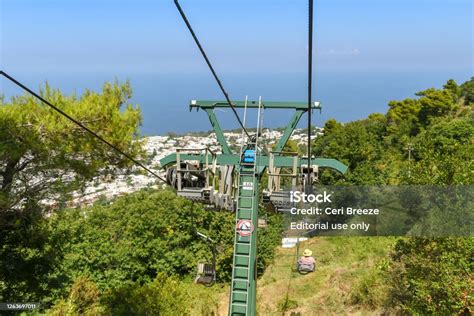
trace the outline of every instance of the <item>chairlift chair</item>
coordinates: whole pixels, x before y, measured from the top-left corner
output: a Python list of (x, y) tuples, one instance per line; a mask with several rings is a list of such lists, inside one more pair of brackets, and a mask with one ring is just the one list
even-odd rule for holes
[(212, 263), (199, 262), (197, 266), (197, 273), (196, 277), (194, 281), (197, 284), (201, 284), (209, 287), (215, 284), (217, 279), (216, 274), (216, 255), (217, 251), (215, 243), (212, 239), (196, 230), (196, 234), (200, 237), (206, 240), (209, 247), (212, 253)]
[(216, 281), (216, 272), (215, 267), (213, 263), (204, 263), (200, 262), (197, 266), (197, 274), (195, 279), (194, 282), (198, 284), (202, 284), (206, 286), (212, 286)]
[(303, 264), (299, 262), (297, 262), (297, 270), (299, 273), (304, 275), (315, 271), (315, 264)]
[[(209, 204), (211, 203), (211, 194), (214, 190), (214, 178), (216, 174), (216, 155), (208, 148), (178, 148), (176, 151), (176, 165), (167, 168), (166, 180), (168, 184), (172, 185), (177, 190), (177, 194), (191, 200)], [(204, 162), (199, 162), (198, 159), (202, 154), (205, 158)]]

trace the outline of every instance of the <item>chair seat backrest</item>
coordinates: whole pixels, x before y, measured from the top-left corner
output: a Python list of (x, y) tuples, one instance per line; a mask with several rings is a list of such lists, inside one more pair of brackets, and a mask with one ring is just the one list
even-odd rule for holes
[(314, 264), (309, 264), (299, 263), (298, 266), (298, 270), (301, 271), (314, 271)]
[(214, 275), (215, 272), (212, 264), (206, 263), (198, 263), (198, 274), (205, 275)]

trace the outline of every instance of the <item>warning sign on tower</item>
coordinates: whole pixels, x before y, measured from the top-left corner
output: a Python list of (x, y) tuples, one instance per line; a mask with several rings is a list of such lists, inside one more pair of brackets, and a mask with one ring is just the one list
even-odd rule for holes
[(239, 234), (239, 235), (244, 237), (246, 236), (250, 236), (252, 233), (254, 229), (254, 228), (253, 224), (251, 220), (243, 219), (245, 220), (240, 220), (238, 221), (236, 226), (236, 230)]

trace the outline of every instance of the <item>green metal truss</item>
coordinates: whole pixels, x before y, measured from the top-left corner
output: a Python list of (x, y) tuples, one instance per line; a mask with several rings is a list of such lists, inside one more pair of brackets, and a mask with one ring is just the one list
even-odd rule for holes
[[(327, 168), (332, 169), (342, 174), (345, 174), (348, 168), (346, 165), (335, 159), (327, 158), (312, 158), (311, 163), (319, 166), (319, 168)], [(217, 154), (217, 165), (233, 165), (238, 166), (240, 163), (240, 158), (238, 154)], [(281, 156), (276, 156), (274, 160), (274, 167), (286, 167), (290, 168), (293, 167), (293, 157)], [(203, 155), (190, 153), (192, 154), (180, 154), (180, 160), (192, 160), (200, 162), (204, 164), (207, 160)], [(175, 164), (177, 160), (175, 152), (172, 154), (168, 155), (160, 160), (160, 165), (165, 168)], [(265, 167), (269, 166), (269, 156), (261, 156), (260, 165)], [(297, 166), (300, 167), (307, 164), (308, 160), (307, 158), (299, 158)], [(208, 157), (208, 163), (212, 164), (211, 157)]]
[[(230, 108), (229, 104), (224, 101), (212, 101), (192, 100), (189, 105), (190, 109), (203, 109), (207, 114), (222, 150), (216, 157), (215, 163), (220, 166), (233, 165), (237, 167), (239, 188), (237, 199), (236, 222), (231, 290), (229, 301), (229, 315), (256, 315), (256, 271), (257, 249), (257, 234), (258, 210), (260, 198), (258, 189), (261, 177), (265, 169), (269, 167), (270, 159), (267, 155), (259, 153), (253, 166), (243, 163), (239, 154), (233, 153), (225, 138), (214, 111), (215, 108)], [(293, 157), (279, 155), (296, 127), (301, 117), (308, 109), (306, 102), (265, 102), (260, 106), (266, 109), (294, 109), (295, 111), (276, 146), (273, 152), (274, 156), (273, 167), (294, 167), (295, 161)], [(311, 163), (321, 168), (329, 168), (341, 173), (346, 173), (348, 167), (335, 159), (325, 158), (312, 158)], [(180, 161), (187, 160), (199, 161), (203, 165), (208, 165), (212, 163), (212, 156), (190, 153), (179, 153)], [(250, 221), (254, 226), (249, 236), (243, 236), (236, 226), (243, 221)], [(161, 158), (160, 163), (162, 168), (171, 167), (177, 163), (177, 153)], [(232, 105), (236, 108), (259, 108), (258, 101), (248, 101), (246, 106), (244, 101), (235, 101)], [(300, 156), (297, 160), (297, 166), (300, 167), (308, 164), (308, 159)], [(319, 102), (313, 102), (312, 109), (321, 109)]]
[[(308, 110), (308, 106), (307, 102), (296, 102), (290, 101), (286, 102), (272, 101), (262, 101), (261, 107), (265, 109), (291, 109), (307, 111)], [(230, 108), (229, 104), (225, 101), (194, 100), (191, 101), (189, 106), (191, 111), (193, 107), (194, 108), (199, 108), (204, 109), (208, 108), (212, 109), (217, 108)], [(234, 101), (231, 105), (235, 108), (259, 108), (259, 101), (247, 101), (247, 105), (245, 105), (246, 101)], [(313, 102), (311, 106), (312, 109), (321, 109), (320, 102)]]

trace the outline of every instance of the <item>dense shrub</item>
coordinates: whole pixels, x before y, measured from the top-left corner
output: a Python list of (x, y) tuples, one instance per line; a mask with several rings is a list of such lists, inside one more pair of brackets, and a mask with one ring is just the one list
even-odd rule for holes
[(61, 299), (48, 313), (49, 315), (54, 316), (90, 315), (91, 316), (105, 313), (105, 309), (100, 303), (100, 293), (95, 284), (91, 280), (82, 276), (77, 278), (71, 288), (67, 299)]
[[(91, 207), (64, 210), (49, 219), (51, 233), (50, 242), (61, 255), (61, 259), (50, 277), (52, 283), (56, 284), (50, 295), (53, 301), (65, 297), (74, 281), (84, 276), (96, 286), (102, 298), (107, 297), (106, 308), (113, 308), (111, 313), (125, 315), (129, 310), (125, 308), (129, 303), (120, 307), (116, 304), (121, 300), (139, 300), (139, 296), (149, 301), (150, 310), (172, 309), (163, 305), (153, 305), (155, 299), (164, 295), (163, 289), (159, 288), (157, 282), (169, 282), (169, 286), (181, 289), (188, 294), (182, 296), (178, 293), (171, 295), (182, 305), (188, 305), (194, 295), (187, 292), (197, 293), (197, 289), (190, 284), (198, 262), (211, 261), (211, 252), (208, 243), (196, 235), (196, 230), (204, 233), (216, 241), (218, 282), (226, 282), (230, 279), (233, 250), (235, 214), (230, 212), (205, 210), (202, 206), (176, 196), (174, 192), (167, 190), (145, 190), (121, 197), (112, 202), (100, 201)], [(259, 272), (263, 273), (266, 266), (272, 261), (275, 247), (279, 244), (281, 235), (281, 218), (276, 214), (267, 214), (269, 226), (259, 232)], [(135, 306), (134, 312), (142, 311), (140, 306)], [(200, 292), (200, 296), (206, 297), (206, 293)], [(204, 310), (213, 304), (207, 303)]]
[(119, 316), (136, 315), (183, 315), (187, 313), (190, 307), (187, 303), (189, 299), (188, 294), (180, 280), (176, 277), (169, 277), (164, 273), (160, 273), (153, 282), (147, 283), (141, 286), (137, 283), (131, 284), (127, 286), (115, 289), (110, 291), (104, 295), (102, 302), (106, 307), (105, 315), (115, 315)]
[(472, 279), (474, 264), (474, 238), (412, 238), (398, 241), (391, 256), (393, 261), (390, 268), (392, 291), (392, 299), (395, 306), (408, 313), (425, 315), (429, 314), (446, 315), (462, 314), (471, 315), (474, 309), (474, 303), (472, 295)]

